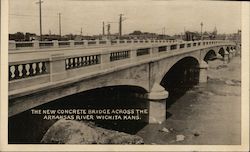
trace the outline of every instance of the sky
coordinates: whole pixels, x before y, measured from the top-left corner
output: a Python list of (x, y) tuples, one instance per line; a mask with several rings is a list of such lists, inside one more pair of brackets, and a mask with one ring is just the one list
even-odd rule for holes
[[(145, 0), (43, 0), (42, 7), (42, 20), (43, 34), (48, 34), (50, 30), (52, 34), (59, 34), (59, 20), (58, 13), (61, 13), (61, 19), (62, 35), (71, 33), (74, 34), (80, 34), (81, 28), (83, 29), (83, 35), (94, 35), (102, 33), (102, 22), (111, 22), (111, 33), (118, 33), (118, 26), (119, 14), (124, 14), (125, 21), (123, 21), (123, 34), (127, 34), (137, 30), (147, 32), (162, 33), (162, 28), (165, 27), (165, 33), (169, 35), (184, 33), (184, 30), (195, 31), (200, 31), (201, 29), (200, 23), (203, 22), (203, 31), (213, 31), (215, 25), (219, 33), (234, 33), (241, 28), (241, 2), (231, 1), (186, 1)], [(39, 5), (35, 3), (39, 0), (9, 0), (9, 33), (22, 32), (30, 32), (39, 34)]]

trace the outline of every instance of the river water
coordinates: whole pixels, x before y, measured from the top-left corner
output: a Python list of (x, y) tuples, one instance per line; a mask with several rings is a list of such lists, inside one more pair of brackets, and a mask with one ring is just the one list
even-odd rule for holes
[[(229, 64), (223, 64), (223, 61), (219, 60), (209, 61), (208, 79), (208, 83), (204, 84), (200, 84), (188, 91), (180, 98), (168, 107), (167, 111), (168, 117), (164, 123), (160, 124), (149, 124), (136, 134), (143, 137), (145, 144), (192, 144), (215, 145), (229, 145), (240, 144), (241, 140), (241, 66), (240, 57), (238, 56), (231, 60)], [(177, 141), (177, 135), (184, 137), (182, 140)]]
[[(109, 129), (121, 131), (140, 136), (144, 139), (145, 144), (240, 144), (240, 125), (241, 121), (240, 116), (241, 98), (240, 85), (241, 81), (240, 72), (240, 57), (236, 57), (229, 62), (229, 64), (223, 64), (223, 61), (219, 60), (209, 61), (208, 79), (208, 83), (196, 85), (191, 89), (186, 92), (183, 96), (174, 101), (170, 99), (167, 100), (167, 119), (161, 124), (147, 124), (143, 121), (96, 121), (96, 125)], [(122, 100), (123, 98), (117, 92), (119, 100), (117, 101), (115, 96), (111, 101), (110, 92), (114, 95), (114, 90), (110, 89), (109, 91), (107, 88), (105, 93), (101, 89), (93, 94), (89, 93), (88, 94), (84, 93), (70, 98), (66, 98), (38, 107), (43, 109), (74, 108), (95, 108), (98, 104), (98, 107), (120, 109), (133, 107), (142, 109), (148, 106), (144, 100), (131, 98)], [(31, 115), (30, 109), (27, 111), (9, 119), (9, 143), (39, 143), (48, 128), (56, 122), (56, 120), (44, 120), (42, 115)], [(183, 136), (185, 140), (177, 141), (176, 139), (177, 134)], [(96, 94), (105, 94), (105, 96), (97, 100)], [(88, 102), (82, 102), (82, 100), (88, 98)], [(147, 119), (148, 115), (143, 115), (142, 118)], [(125, 92), (129, 90), (120, 90), (119, 92)]]

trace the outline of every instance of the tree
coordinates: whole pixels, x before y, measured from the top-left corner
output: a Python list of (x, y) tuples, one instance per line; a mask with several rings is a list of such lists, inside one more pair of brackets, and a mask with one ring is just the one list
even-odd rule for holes
[(23, 41), (25, 39), (25, 35), (21, 32), (18, 32), (14, 34), (9, 34), (9, 39), (12, 40), (19, 41)]
[(141, 31), (137, 30), (135, 31), (134, 32), (129, 34), (130, 35), (141, 35), (143, 33)]

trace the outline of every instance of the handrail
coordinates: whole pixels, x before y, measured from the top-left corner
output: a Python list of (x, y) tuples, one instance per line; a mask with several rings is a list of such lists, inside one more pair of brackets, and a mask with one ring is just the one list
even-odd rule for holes
[(77, 47), (81, 46), (85, 47), (89, 46), (108, 45), (128, 44), (141, 43), (174, 43), (178, 41), (176, 40), (161, 40), (141, 39), (133, 39), (129, 40), (80, 40), (76, 41), (72, 40), (66, 41), (59, 41), (55, 40), (51, 41), (37, 41), (19, 42), (10, 40), (9, 43), (9, 50), (11, 51), (15, 50), (32, 49), (37, 49), (52, 48), (56, 48), (61, 47), (59, 48), (68, 47)]

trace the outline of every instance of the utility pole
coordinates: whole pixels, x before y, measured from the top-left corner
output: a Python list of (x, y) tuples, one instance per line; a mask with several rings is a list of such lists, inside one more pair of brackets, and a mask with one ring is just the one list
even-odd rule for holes
[(184, 25), (184, 31), (183, 40), (187, 39), (186, 38), (186, 29)]
[(61, 13), (57, 14), (59, 15), (59, 35), (61, 39)]
[(81, 33), (80, 31), (81, 39), (82, 41), (82, 37), (83, 31), (81, 26)]
[(125, 20), (127, 20), (122, 18), (122, 16), (125, 14), (120, 14), (119, 23), (119, 38), (121, 38), (122, 34), (122, 22)]
[(105, 23), (103, 21), (103, 30), (102, 28), (103, 32), (103, 37), (105, 34)]
[(39, 19), (40, 23), (40, 41), (42, 41), (42, 14), (41, 3), (44, 1), (38, 0), (40, 1), (35, 3), (38, 4), (39, 4), (39, 13), (40, 21)]
[(51, 30), (49, 28), (49, 40), (51, 37)]
[(108, 25), (107, 23), (107, 30), (108, 40), (110, 37), (110, 28), (111, 28), (109, 23)]
[(107, 28), (107, 37), (109, 40), (110, 36), (110, 27), (111, 29), (110, 23), (112, 22), (107, 22), (107, 26), (106, 24)]
[(203, 40), (203, 34), (202, 30), (203, 26), (203, 22), (201, 22), (200, 26), (201, 24), (201, 40)]
[(165, 29), (167, 28), (163, 27), (162, 31), (162, 35), (165, 36)]

